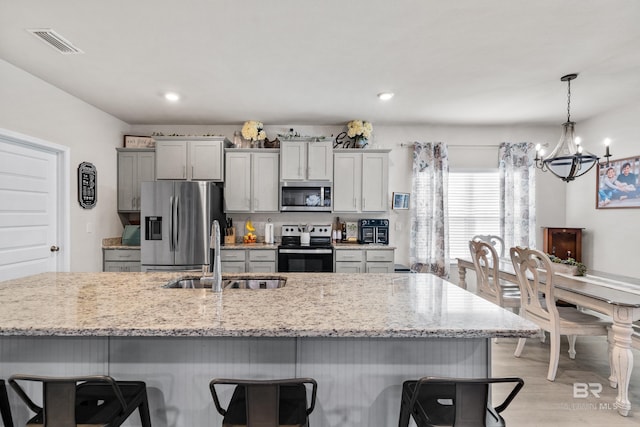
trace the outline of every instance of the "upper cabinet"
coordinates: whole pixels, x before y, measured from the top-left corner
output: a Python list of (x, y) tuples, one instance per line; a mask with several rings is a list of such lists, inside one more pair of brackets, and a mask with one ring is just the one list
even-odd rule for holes
[(223, 181), (224, 162), (224, 145), (230, 141), (223, 137), (156, 137), (156, 176), (158, 180), (164, 179), (173, 180), (198, 180)]
[(331, 181), (333, 177), (333, 141), (294, 141), (281, 141), (280, 152), (280, 179), (283, 181)]
[(140, 211), (140, 195), (141, 181), (155, 181), (155, 153), (153, 149), (136, 149), (118, 148), (118, 159), (117, 163), (118, 171), (117, 175), (118, 179), (117, 183), (118, 193), (118, 211), (125, 212), (133, 212)]
[(253, 150), (249, 149), (228, 149), (225, 154), (225, 190), (224, 194), (225, 212), (279, 212), (278, 194), (279, 182), (278, 178), (279, 164), (279, 150), (262, 149)]
[(333, 212), (387, 212), (389, 207), (388, 194), (388, 156), (389, 150), (377, 150), (367, 149), (363, 150), (349, 149), (334, 150), (334, 203)]

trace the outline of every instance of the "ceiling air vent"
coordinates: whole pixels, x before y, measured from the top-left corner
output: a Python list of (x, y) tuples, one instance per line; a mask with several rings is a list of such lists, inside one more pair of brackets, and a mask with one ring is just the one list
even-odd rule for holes
[(80, 54), (85, 53), (76, 47), (68, 41), (63, 37), (51, 29), (28, 29), (28, 31), (59, 52), (63, 54)]

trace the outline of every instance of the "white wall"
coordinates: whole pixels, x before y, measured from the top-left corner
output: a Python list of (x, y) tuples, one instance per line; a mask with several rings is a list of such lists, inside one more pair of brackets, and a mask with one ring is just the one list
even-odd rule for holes
[[(101, 241), (102, 237), (119, 236), (122, 231), (116, 208), (116, 147), (122, 145), (122, 135), (126, 133), (129, 125), (15, 67), (0, 59), (0, 127), (62, 145), (70, 147), (71, 169), (70, 173), (72, 193), (70, 198), (71, 238), (70, 258), (72, 271), (101, 271)], [(91, 162), (97, 167), (97, 204), (93, 209), (83, 210), (77, 201), (77, 166), (84, 161)]]
[[(583, 262), (592, 270), (601, 271), (640, 279), (640, 264), (636, 259), (640, 251), (637, 246), (640, 241), (640, 209), (596, 209), (596, 176), (594, 171), (590, 171), (587, 176), (578, 179), (567, 185), (567, 226), (584, 227), (583, 252)], [(640, 102), (576, 125), (577, 133), (583, 136), (585, 147), (588, 151), (600, 156), (604, 153), (603, 139), (607, 137), (612, 138), (611, 151), (614, 160), (640, 155), (639, 137), (640, 133)]]

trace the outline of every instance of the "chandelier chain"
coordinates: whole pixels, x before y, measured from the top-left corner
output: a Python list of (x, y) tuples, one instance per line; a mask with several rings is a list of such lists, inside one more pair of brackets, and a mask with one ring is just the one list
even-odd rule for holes
[(570, 103), (571, 93), (571, 89), (570, 84), (571, 86), (571, 80), (569, 80), (567, 81), (568, 85), (567, 104), (567, 122), (570, 122)]

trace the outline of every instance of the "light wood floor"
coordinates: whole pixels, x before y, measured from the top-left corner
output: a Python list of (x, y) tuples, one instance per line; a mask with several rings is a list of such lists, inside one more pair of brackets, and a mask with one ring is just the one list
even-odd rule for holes
[[(524, 379), (525, 386), (503, 414), (508, 427), (556, 426), (640, 426), (640, 351), (633, 350), (635, 366), (630, 382), (629, 397), (632, 409), (628, 417), (621, 417), (613, 407), (613, 403), (617, 395), (617, 390), (610, 388), (608, 381), (609, 371), (606, 337), (578, 337), (576, 345), (576, 359), (572, 360), (568, 358), (568, 345), (566, 337), (561, 337), (560, 359), (556, 379), (553, 383), (546, 379), (549, 357), (549, 343), (541, 343), (539, 339), (528, 339), (521, 358), (512, 356), (518, 339), (500, 339), (498, 343), (492, 343), (492, 377), (518, 376)], [(573, 398), (574, 383), (601, 383), (602, 389), (599, 399), (590, 394), (589, 398)], [(504, 389), (495, 388), (493, 403), (499, 404), (505, 396)]]

